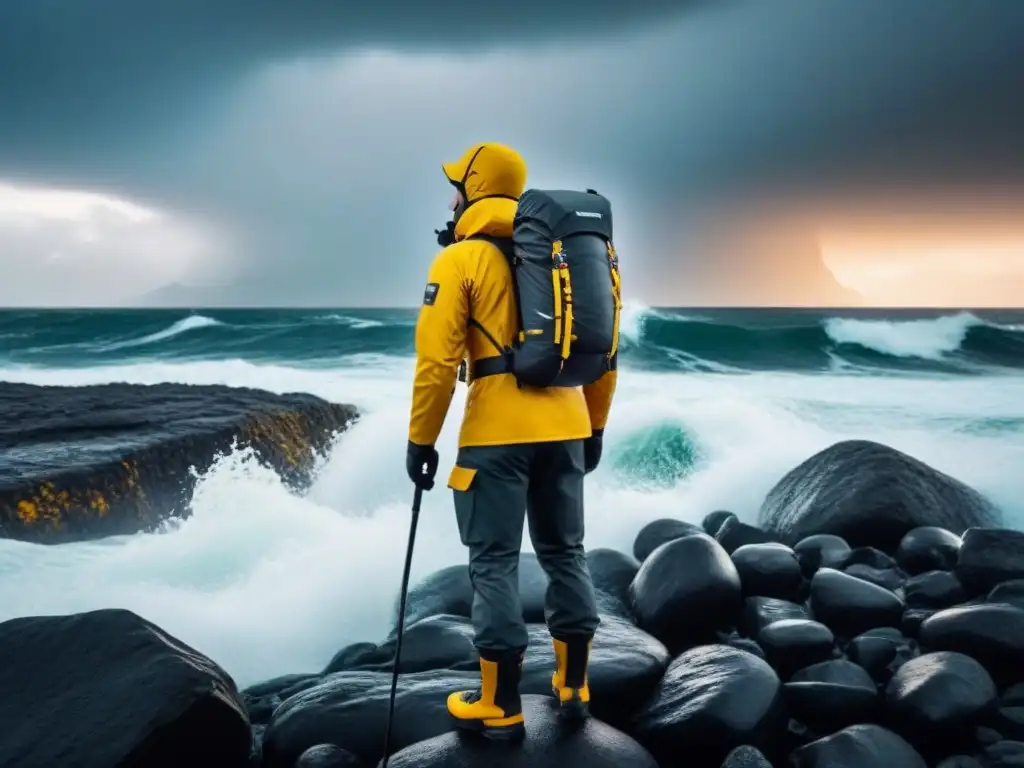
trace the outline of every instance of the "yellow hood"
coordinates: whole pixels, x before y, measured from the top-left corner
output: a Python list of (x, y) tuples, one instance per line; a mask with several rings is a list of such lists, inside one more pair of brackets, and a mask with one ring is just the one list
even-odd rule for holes
[(497, 143), (482, 143), (471, 146), (458, 161), (442, 164), (442, 168), (449, 182), (463, 190), (468, 205), (482, 198), (494, 196), (518, 199), (525, 188), (527, 170), (525, 162), (518, 152), (507, 146)]

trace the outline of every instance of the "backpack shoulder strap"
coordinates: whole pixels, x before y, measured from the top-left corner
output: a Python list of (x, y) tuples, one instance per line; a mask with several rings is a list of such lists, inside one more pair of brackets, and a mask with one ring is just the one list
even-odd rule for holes
[[(509, 237), (498, 237), (479, 233), (467, 236), (465, 240), (479, 240), (491, 243), (500, 250), (509, 262), (513, 286), (513, 300), (515, 301), (518, 329), (523, 328), (521, 310), (518, 299), (518, 287), (516, 283), (516, 276), (515, 265), (517, 257), (515, 256), (513, 239)], [(474, 318), (470, 316), (468, 323), (482, 332), (489, 341), (501, 355), (506, 357), (511, 354), (512, 348), (502, 346), (486, 328)]]

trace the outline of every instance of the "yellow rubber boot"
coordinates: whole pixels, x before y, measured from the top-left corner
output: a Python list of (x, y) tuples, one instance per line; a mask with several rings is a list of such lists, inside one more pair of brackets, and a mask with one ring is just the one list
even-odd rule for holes
[(580, 636), (562, 639), (553, 638), (556, 662), (556, 669), (552, 679), (553, 692), (560, 705), (560, 713), (573, 719), (585, 719), (589, 714), (590, 693), (587, 674), (592, 638), (585, 636)]
[(452, 693), (447, 700), (448, 711), (456, 728), (479, 732), (487, 738), (505, 740), (521, 737), (525, 734), (524, 718), (519, 690), (523, 654), (516, 654), (497, 660), (480, 657), (481, 683), (480, 689)]

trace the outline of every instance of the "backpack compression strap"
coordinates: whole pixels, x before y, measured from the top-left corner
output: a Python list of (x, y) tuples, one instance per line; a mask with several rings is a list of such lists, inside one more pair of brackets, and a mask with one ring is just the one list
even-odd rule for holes
[(613, 284), (614, 306), (613, 334), (611, 348), (608, 354), (609, 370), (613, 370), (612, 365), (617, 362), (617, 353), (619, 337), (622, 304), (621, 297), (621, 286), (617, 253), (612, 242), (608, 241), (607, 246), (610, 270)]

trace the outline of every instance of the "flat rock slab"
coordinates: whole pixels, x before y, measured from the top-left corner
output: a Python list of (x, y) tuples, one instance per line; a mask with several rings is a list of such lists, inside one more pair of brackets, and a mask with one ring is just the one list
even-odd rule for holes
[(168, 518), (186, 516), (197, 473), (207, 470), (218, 455), (229, 453), (233, 445), (251, 448), (261, 461), (275, 469), (289, 485), (299, 490), (309, 482), (316, 462), (338, 432), (348, 427), (359, 416), (353, 406), (331, 403), (309, 394), (277, 394), (255, 389), (174, 384), (140, 385), (118, 384), (78, 387), (48, 387), (0, 382), (0, 494), (0, 537), (40, 543), (62, 543), (151, 530)]

